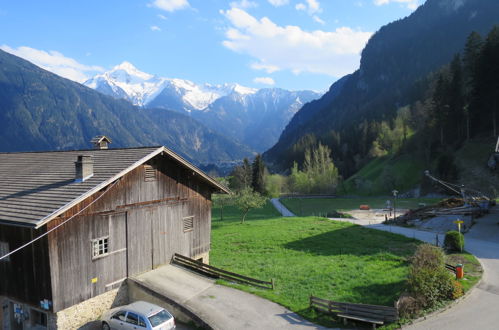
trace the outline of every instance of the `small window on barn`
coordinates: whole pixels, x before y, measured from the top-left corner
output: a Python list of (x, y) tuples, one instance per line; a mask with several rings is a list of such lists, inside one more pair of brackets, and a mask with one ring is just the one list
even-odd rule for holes
[(109, 251), (109, 237), (104, 237), (92, 240), (92, 255), (93, 259), (103, 256), (107, 255)]
[(184, 217), (183, 220), (183, 231), (185, 232), (192, 231), (194, 228), (194, 216), (190, 216), (188, 217)]
[(157, 179), (157, 170), (150, 165), (145, 165), (144, 168), (145, 173), (144, 174), (145, 181), (156, 181)]
[[(0, 241), (0, 257), (1, 257), (9, 253), (9, 246), (8, 242), (6, 242)], [(2, 259), (1, 260), (1, 261), (6, 262), (10, 261), (10, 256)]]

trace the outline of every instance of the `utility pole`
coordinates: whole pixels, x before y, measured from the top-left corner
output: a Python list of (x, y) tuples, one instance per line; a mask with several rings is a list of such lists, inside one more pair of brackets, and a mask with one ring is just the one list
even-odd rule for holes
[(395, 221), (396, 217), (396, 200), (398, 192), (397, 190), (394, 190), (392, 191), (394, 198), (393, 208), (394, 212), (393, 218)]

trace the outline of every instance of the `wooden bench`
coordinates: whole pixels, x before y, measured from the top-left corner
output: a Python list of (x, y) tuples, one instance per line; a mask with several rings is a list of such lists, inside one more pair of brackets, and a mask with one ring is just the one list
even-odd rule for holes
[(375, 305), (359, 304), (338, 302), (327, 300), (312, 296), (310, 296), (310, 306), (315, 309), (321, 312), (341, 318), (346, 325), (348, 319), (358, 321), (369, 323), (373, 324), (373, 329), (375, 329), (377, 325), (394, 322), (398, 320), (398, 309), (394, 307)]

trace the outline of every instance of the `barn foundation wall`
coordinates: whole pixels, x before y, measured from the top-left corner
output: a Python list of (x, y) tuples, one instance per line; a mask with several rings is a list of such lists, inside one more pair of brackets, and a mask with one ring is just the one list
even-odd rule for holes
[(109, 309), (112, 308), (128, 304), (128, 290), (126, 281), (123, 281), (119, 288), (114, 289), (63, 310), (56, 313), (55, 325), (53, 323), (49, 329), (69, 329), (67, 330), (77, 329), (90, 322), (98, 320), (103, 313)]

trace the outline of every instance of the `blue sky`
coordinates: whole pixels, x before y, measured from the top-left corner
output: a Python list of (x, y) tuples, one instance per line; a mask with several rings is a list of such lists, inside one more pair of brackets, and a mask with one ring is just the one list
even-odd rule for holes
[(251, 87), (278, 87), (295, 90), (300, 89), (326, 90), (334, 81), (358, 68), (361, 50), (371, 35), (383, 25), (412, 13), (424, 0), (245, 0), (233, 1), (211, 0), (126, 0), (46, 1), (0, 0), (0, 48), (25, 58), (51, 71), (80, 82), (127, 60), (143, 71), (165, 77), (187, 79), (195, 82), (216, 84), (232, 82)]

